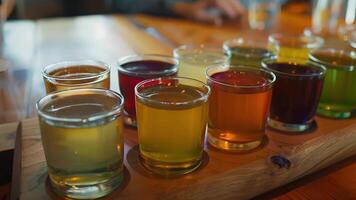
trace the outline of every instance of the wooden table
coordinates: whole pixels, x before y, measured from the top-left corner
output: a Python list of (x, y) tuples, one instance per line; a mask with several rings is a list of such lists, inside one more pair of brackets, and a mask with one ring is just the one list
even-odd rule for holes
[[(41, 76), (41, 70), (46, 64), (69, 59), (95, 59), (104, 61), (114, 66), (117, 58), (133, 53), (150, 53), (171, 54), (171, 47), (158, 41), (134, 26), (128, 21), (126, 16), (87, 16), (87, 17), (48, 19), (36, 21), (26, 21), (10, 22), (5, 25), (5, 36), (4, 57), (8, 65), (8, 70), (0, 73), (0, 123), (12, 122), (29, 117), (35, 116), (34, 103), (45, 94), (44, 87)], [(315, 174), (304, 178), (256, 198), (261, 199), (356, 199), (356, 158), (355, 156)], [(134, 17), (144, 25), (154, 27), (160, 32), (176, 44), (184, 44), (188, 43), (199, 44), (203, 43), (220, 44), (225, 40), (241, 35), (249, 35), (254, 34), (258, 37), (264, 37), (267, 33), (263, 32), (258, 33), (242, 30), (247, 25), (231, 22), (219, 28), (208, 25), (192, 23), (184, 20), (168, 19), (141, 15)], [(284, 14), (275, 30), (280, 32), (297, 33), (302, 32), (304, 28), (310, 24), (309, 19), (304, 16), (296, 16)], [(6, 136), (7, 141), (5, 146), (1, 141), (4, 137), (0, 137), (0, 157), (1, 163), (0, 167), (2, 183), (8, 179), (13, 145), (13, 138)], [(118, 90), (117, 84), (116, 73), (112, 73), (112, 89)], [(0, 188), (0, 194), (6, 192), (10, 186), (6, 185)]]

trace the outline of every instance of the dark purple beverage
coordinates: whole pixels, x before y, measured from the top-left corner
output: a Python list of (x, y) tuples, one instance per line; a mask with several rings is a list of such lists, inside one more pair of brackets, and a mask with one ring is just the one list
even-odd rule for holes
[(280, 129), (278, 130), (297, 132), (307, 130), (310, 126), (317, 109), (323, 85), (324, 76), (325, 72), (325, 68), (316, 64), (312, 63), (298, 64), (294, 63), (274, 62), (266, 63), (267, 61), (263, 63), (266, 68), (274, 72), (277, 78), (273, 90), (269, 119), (269, 125), (273, 128)]
[(142, 56), (136, 55), (123, 58), (119, 62), (118, 72), (119, 76), (119, 85), (121, 94), (125, 97), (124, 105), (124, 109), (126, 117), (125, 122), (126, 124), (134, 126), (136, 125), (135, 97), (134, 90), (135, 86), (140, 82), (147, 79), (171, 76), (176, 76), (178, 68), (177, 67), (177, 63), (175, 59), (170, 57), (154, 55), (144, 55)]

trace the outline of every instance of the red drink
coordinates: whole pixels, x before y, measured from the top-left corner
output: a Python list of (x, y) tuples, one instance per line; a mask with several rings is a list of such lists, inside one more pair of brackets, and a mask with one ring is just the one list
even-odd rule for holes
[(119, 61), (119, 68), (118, 66), (120, 91), (125, 98), (124, 107), (125, 119), (125, 123), (129, 125), (136, 126), (136, 121), (135, 98), (134, 89), (137, 84), (142, 81), (148, 79), (170, 76), (176, 76), (177, 70), (177, 63), (175, 59), (167, 56), (149, 55), (136, 55), (132, 56), (126, 57)]

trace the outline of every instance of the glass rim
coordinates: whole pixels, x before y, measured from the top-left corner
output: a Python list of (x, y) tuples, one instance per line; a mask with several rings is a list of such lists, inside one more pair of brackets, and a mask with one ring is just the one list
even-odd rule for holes
[[(91, 123), (114, 115), (117, 113), (121, 113), (123, 108), (124, 100), (124, 96), (114, 91), (110, 90), (94, 88), (83, 88), (81, 89), (75, 89), (59, 91), (52, 93), (49, 94), (43, 97), (36, 102), (36, 109), (38, 114), (45, 119), (59, 122), (76, 123)], [(60, 95), (71, 96), (75, 96), (88, 92), (88, 94), (95, 94), (99, 93), (105, 95), (109, 94), (120, 100), (120, 101), (119, 105), (117, 105), (104, 114), (91, 116), (90, 117), (82, 118), (74, 117), (70, 118), (66, 117), (57, 117), (46, 113), (42, 111), (41, 107), (41, 103), (44, 101), (48, 100), (50, 101), (54, 98), (59, 96)], [(74, 94), (72, 93), (75, 92)], [(70, 94), (72, 95), (67, 95)]]
[(200, 44), (200, 45), (189, 44), (185, 44), (177, 47), (173, 50), (173, 55), (174, 57), (179, 59), (181, 56), (183, 51), (190, 51), (205, 50), (208, 52), (212, 52), (221, 54), (224, 57), (215, 62), (220, 63), (221, 61), (221, 63), (225, 62), (230, 58), (226, 55), (225, 55), (224, 51), (225, 50), (220, 47), (211, 45)]
[[(273, 56), (274, 54), (270, 51), (267, 49), (268, 44), (267, 42), (257, 41), (250, 40), (245, 43), (245, 39), (242, 37), (239, 37), (235, 38), (224, 41), (223, 46), (223, 50), (227, 52), (229, 52), (231, 47), (233, 47), (234, 44), (244, 46), (244, 42), (246, 45), (247, 46), (249, 46), (249, 44), (253, 44), (251, 46), (255, 45), (258, 47), (260, 47), (267, 50), (268, 51), (261, 56), (260, 56), (255, 53), (248, 53), (249, 57), (254, 57), (254, 58), (258, 57), (269, 56)], [(242, 53), (237, 52), (233, 53), (237, 55), (243, 55), (247, 53)]]
[[(285, 63), (295, 65), (297, 65), (297, 62), (279, 62), (277, 56), (273, 56), (275, 57), (263, 59), (261, 63), (261, 66), (266, 69), (275, 73), (276, 74), (280, 74), (288, 76), (299, 77), (309, 77), (324, 76), (326, 72), (327, 69), (322, 65), (313, 61), (310, 61), (310, 60), (304, 64), (299, 64), (309, 66), (310, 64), (322, 70), (319, 71), (321, 72), (309, 74), (296, 74), (285, 72), (281, 72), (281, 71), (269, 68), (267, 62), (280, 63)], [(294, 58), (291, 60), (296, 61), (303, 61), (303, 59), (299, 58)]]
[[(43, 68), (41, 72), (43, 77), (47, 79), (65, 81), (77, 81), (91, 79), (97, 78), (110, 73), (110, 66), (107, 64), (101, 61), (95, 60), (69, 60), (67, 61), (62, 61), (55, 63), (47, 65)], [(76, 66), (95, 66), (103, 68), (105, 70), (99, 73), (91, 75), (85, 76), (87, 77), (73, 78), (69, 78), (65, 77), (65, 78), (57, 76), (53, 76), (49, 74), (48, 74), (47, 70), (53, 68), (53, 67), (66, 68), (73, 67)]]
[[(168, 55), (152, 54), (131, 54), (126, 56), (125, 56), (118, 59), (116, 63), (117, 63), (117, 68), (119, 72), (130, 76), (149, 77), (153, 76), (166, 75), (164, 74), (170, 75), (178, 72), (178, 61), (177, 59), (173, 57)], [(148, 72), (134, 72), (127, 70), (121, 66), (127, 63), (138, 61), (144, 61), (142, 60), (147, 60), (162, 61), (166, 60), (172, 61), (172, 67), (166, 69), (161, 71), (146, 73)]]
[[(333, 54), (339, 55), (343, 54), (346, 55), (352, 59), (355, 59), (356, 62), (356, 52), (347, 50), (330, 48), (325, 48), (323, 49), (317, 49), (313, 50), (309, 53), (308, 58), (312, 61), (331, 68), (338, 69), (342, 68), (343, 69), (352, 70), (356, 68), (356, 63), (354, 64), (351, 63), (350, 65), (336, 64), (330, 62), (324, 61), (318, 58), (314, 55), (314, 53), (319, 52), (330, 52)], [(351, 56), (354, 54), (354, 57)]]
[[(272, 45), (285, 46), (295, 46), (295, 45), (303, 47), (310, 49), (318, 48), (322, 46), (324, 44), (324, 40), (322, 37), (314, 35), (296, 34), (287, 34), (277, 33), (273, 33), (268, 36), (268, 42), (272, 44)], [(296, 44), (290, 45), (283, 45), (279, 43), (282, 43), (278, 40), (291, 40), (296, 41)], [(303, 41), (303, 39), (308, 39), (311, 41)], [(291, 42), (286, 42), (289, 43)]]
[[(203, 101), (203, 102), (208, 100), (208, 98), (211, 92), (211, 88), (205, 83), (196, 79), (185, 77), (161, 77), (157, 78), (149, 79), (142, 81), (135, 86), (135, 96), (143, 99), (151, 103), (157, 103), (167, 105), (172, 105), (176, 106), (193, 104), (197, 102)], [(149, 99), (145, 96), (140, 94), (142, 93), (138, 91), (141, 86), (150, 82), (158, 82), (157, 86), (160, 83), (164, 83), (162, 82), (166, 80), (168, 81), (171, 80), (186, 80), (201, 84), (203, 88), (207, 90), (205, 93), (205, 91), (201, 91), (203, 92), (203, 95), (200, 97), (190, 101), (174, 102), (167, 102), (156, 100)]]
[[(221, 85), (233, 88), (244, 89), (254, 89), (258, 88), (269, 87), (274, 84), (274, 83), (276, 80), (276, 75), (272, 72), (261, 68), (257, 68), (249, 66), (243, 65), (237, 65), (229, 64), (227, 65), (217, 65), (209, 66), (205, 72), (205, 73), (207, 80), (212, 81)], [(234, 85), (222, 82), (217, 79), (211, 77), (211, 75), (209, 75), (209, 71), (215, 69), (235, 69), (230, 67), (234, 67), (238, 69), (242, 69), (251, 70), (257, 72), (262, 72), (271, 76), (272, 78), (273, 79), (269, 80), (267, 84), (261, 85), (246, 86), (240, 85)]]

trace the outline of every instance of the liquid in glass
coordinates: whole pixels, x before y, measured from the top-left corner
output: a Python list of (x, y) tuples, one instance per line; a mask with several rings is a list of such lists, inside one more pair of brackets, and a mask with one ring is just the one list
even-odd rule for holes
[(253, 149), (259, 146), (262, 142), (265, 135), (265, 129), (272, 92), (272, 87), (275, 77), (273, 73), (252, 68), (240, 66), (231, 66), (228, 68), (224, 67), (212, 68), (208, 68), (208, 83), (212, 90), (209, 102), (209, 130), (208, 139), (210, 144), (220, 149), (231, 151), (245, 151)]
[(81, 89), (77, 90), (69, 90), (44, 97), (37, 105), (39, 116), (40, 126), (42, 141), (47, 162), (49, 176), (51, 185), (55, 192), (62, 196), (80, 199), (96, 198), (107, 195), (120, 185), (123, 179), (123, 131), (122, 133), (123, 124), (121, 113), (121, 106), (123, 99), (119, 95), (109, 91), (92, 89)]
[(137, 86), (136, 93), (136, 102), (138, 126), (138, 133), (140, 149), (140, 155), (143, 165), (155, 173), (163, 175), (172, 175), (189, 173), (194, 170), (200, 165), (203, 153), (204, 139), (207, 122), (207, 113), (208, 109), (207, 100), (209, 93), (209, 89), (200, 82), (189, 79), (166, 79), (163, 81), (154, 80), (150, 82), (145, 82)]

